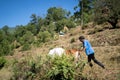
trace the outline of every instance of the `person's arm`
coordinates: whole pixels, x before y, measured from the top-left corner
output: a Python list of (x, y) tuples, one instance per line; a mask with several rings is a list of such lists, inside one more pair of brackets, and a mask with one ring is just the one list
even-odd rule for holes
[(86, 43), (83, 42), (83, 48), (79, 51), (83, 52), (81, 51), (85, 51), (86, 47), (85, 49)]
[(84, 47), (80, 50), (81, 52), (85, 51), (85, 47)]
[(83, 49), (78, 49), (79, 53), (85, 51), (85, 47), (81, 48)]

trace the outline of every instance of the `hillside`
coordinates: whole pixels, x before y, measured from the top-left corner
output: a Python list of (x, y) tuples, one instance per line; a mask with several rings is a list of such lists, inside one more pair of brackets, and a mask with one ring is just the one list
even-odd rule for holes
[[(120, 78), (120, 45), (120, 29), (106, 29), (102, 31), (97, 32), (92, 34), (88, 34), (90, 33), (88, 32), (92, 30), (90, 28), (82, 30), (80, 27), (75, 27), (77, 28), (72, 28), (68, 33), (63, 36), (60, 36), (57, 40), (48, 42), (37, 48), (38, 47), (33, 47), (32, 49), (27, 51), (23, 51), (15, 50), (15, 54), (12, 56), (6, 56), (6, 59), (9, 60), (15, 59), (20, 60), (24, 57), (28, 56), (32, 56), (45, 55), (49, 52), (50, 49), (55, 47), (59, 47), (63, 46), (66, 49), (74, 48), (78, 48), (81, 47), (82, 44), (78, 41), (78, 37), (81, 35), (84, 35), (91, 43), (95, 51), (95, 55), (97, 59), (103, 63), (105, 65), (106, 69), (104, 70), (97, 65), (95, 63), (93, 68), (90, 68), (87, 64), (84, 69), (83, 74), (87, 76), (91, 79), (91, 78), (99, 80), (119, 80)], [(9, 80), (9, 77), (12, 76), (12, 72), (11, 68), (7, 66), (0, 70), (0, 76), (1, 80)], [(83, 59), (86, 60), (87, 60), (86, 56), (84, 54), (86, 53), (82, 53)]]

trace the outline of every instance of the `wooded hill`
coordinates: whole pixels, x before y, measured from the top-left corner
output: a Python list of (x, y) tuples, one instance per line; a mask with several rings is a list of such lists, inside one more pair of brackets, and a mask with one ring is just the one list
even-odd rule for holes
[[(120, 57), (120, 34), (119, 30), (120, 24), (119, 18), (120, 20), (120, 11), (119, 6), (120, 8), (119, 1), (117, 0), (103, 0), (99, 1), (89, 0), (80, 0), (82, 1), (78, 1), (78, 6), (74, 7), (76, 11), (74, 15), (71, 15), (70, 12), (63, 9), (62, 8), (52, 7), (48, 9), (47, 13), (45, 18), (43, 18), (34, 14), (31, 15), (31, 21), (26, 25), (25, 26), (21, 25), (16, 26), (14, 30), (13, 31), (9, 31), (9, 26), (5, 26), (1, 29), (0, 30), (0, 63), (1, 70), (0, 71), (0, 78), (3, 80), (32, 80), (56, 80), (56, 78), (60, 77), (61, 79), (59, 80), (65, 80), (69, 79), (72, 80), (78, 80), (82, 79), (89, 80), (97, 80), (95, 79), (102, 80), (100, 79), (107, 80), (105, 79), (112, 80), (119, 80), (120, 76), (119, 68), (120, 64), (119, 65)], [(65, 57), (52, 59), (48, 57), (46, 57), (46, 55), (51, 48), (64, 46), (64, 48), (68, 49), (73, 47), (78, 48), (82, 45), (77, 42), (78, 38), (80, 35), (84, 35), (91, 43), (96, 52), (96, 56), (101, 62), (105, 64), (107, 70), (103, 70), (98, 66), (94, 63), (94, 68), (91, 69), (86, 63), (86, 58), (84, 54), (83, 57), (81, 61), (79, 61), (79, 65), (76, 66), (73, 58), (67, 58)], [(59, 37), (59, 33), (60, 31), (64, 32), (64, 36)], [(67, 25), (68, 31), (64, 30), (65, 25), (66, 27)]]

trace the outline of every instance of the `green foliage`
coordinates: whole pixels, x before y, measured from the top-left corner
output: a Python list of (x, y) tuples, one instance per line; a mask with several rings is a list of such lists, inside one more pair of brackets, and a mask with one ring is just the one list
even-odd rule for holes
[(14, 75), (13, 78), (12, 76), (13, 80), (32, 80), (30, 79), (35, 80), (35, 79), (38, 80), (57, 80), (55, 79), (60, 80), (76, 80), (85, 79), (85, 78), (82, 74), (83, 69), (85, 65), (85, 62), (81, 61), (79, 61), (77, 65), (77, 62), (76, 64), (73, 57), (61, 56), (63, 57), (56, 56), (53, 58), (52, 58), (48, 56), (44, 57), (42, 56), (39, 56), (35, 57), (35, 59), (32, 57), (25, 58), (18, 62), (18, 61), (15, 62), (13, 66)]
[(0, 57), (0, 69), (4, 67), (5, 63), (7, 62), (5, 58), (4, 57)]
[(66, 25), (70, 30), (70, 28), (74, 28), (75, 26), (75, 24), (72, 19), (64, 19), (63, 22), (64, 20), (64, 25)]
[(46, 22), (49, 27), (48, 31), (49, 29), (53, 29), (51, 30), (58, 32), (62, 30), (63, 30), (63, 28), (65, 25), (69, 27), (67, 28), (70, 28), (75, 27), (75, 26), (72, 20), (69, 19), (70, 12), (68, 12), (65, 10), (61, 8), (53, 7), (51, 8), (49, 8), (48, 11), (47, 15), (45, 19), (46, 19)]
[(53, 65), (50, 70), (49, 70), (47, 75), (46, 76), (51, 80), (57, 80), (55, 79), (62, 80), (74, 80), (74, 76), (75, 72), (74, 70), (74, 66), (71, 64), (70, 63), (72, 61), (74, 62), (74, 60), (71, 60), (71, 61), (67, 58), (66, 59), (63, 55), (63, 57), (55, 57), (52, 62), (53, 64)]
[(100, 0), (102, 1), (97, 0), (95, 4), (95, 22), (99, 23), (100, 24), (104, 22), (108, 22), (114, 27), (112, 28), (116, 28), (116, 26), (117, 22), (120, 17), (120, 7), (119, 9), (120, 5), (120, 1), (118, 0)]
[(35, 35), (37, 34), (36, 25), (32, 24), (28, 24), (26, 27), (26, 30), (30, 32)]
[(76, 11), (74, 14), (74, 15), (77, 20), (81, 20), (81, 24), (85, 24), (91, 21), (92, 21), (93, 17), (94, 3), (95, 0), (78, 0), (78, 5), (74, 8)]
[(9, 34), (8, 30), (9, 28), (6, 24), (2, 29), (6, 36), (7, 35)]
[(47, 10), (47, 14), (46, 18), (49, 24), (52, 20), (52, 22), (55, 22), (67, 17), (68, 12), (65, 10), (61, 8), (53, 7), (52, 7)]
[(56, 26), (55, 23), (50, 23), (48, 26), (48, 31), (51, 33), (55, 33)]
[(0, 44), (1, 42), (0, 49), (0, 55), (6, 55), (11, 54), (11, 51), (12, 53), (14, 48), (22, 47), (22, 50), (28, 50), (30, 47), (30, 45), (34, 45), (34, 44), (38, 46), (43, 44), (41, 43), (43, 43), (47, 42), (54, 38), (55, 38), (55, 34), (64, 29), (62, 28), (65, 26), (69, 27), (67, 28), (71, 28), (75, 27), (75, 26), (74, 22), (72, 18), (70, 18), (70, 12), (67, 11), (61, 8), (56, 7), (52, 7), (47, 10), (47, 12), (46, 17), (43, 18), (36, 15), (37, 14), (33, 14), (29, 17), (31, 18), (30, 22), (26, 25), (22, 26), (24, 25), (18, 25), (13, 29), (14, 30), (10, 32), (9, 30), (10, 30), (8, 26), (6, 24), (0, 31)]
[(22, 47), (22, 51), (25, 51), (31, 49), (31, 48), (30, 44), (25, 43)]
[(60, 21), (56, 22), (55, 26), (56, 24), (56, 29), (55, 30), (56, 32), (60, 32), (62, 29), (63, 31), (63, 29), (65, 25), (69, 28), (71, 28), (75, 27), (75, 24), (69, 19), (61, 19), (63, 20), (58, 20)]
[(0, 56), (4, 55), (8, 55), (9, 54), (11, 50), (11, 46), (9, 44), (8, 40), (2, 40), (4, 41), (0, 42), (1, 46), (0, 44)]
[(21, 40), (23, 41), (23, 45), (25, 43), (31, 44), (34, 40), (34, 36), (30, 31), (26, 31), (27, 32), (23, 35), (24, 36), (20, 38), (23, 38)]
[(120, 70), (119, 73), (117, 75), (117, 79), (119, 80), (120, 78)]
[(60, 20), (62, 21), (58, 21), (55, 25), (56, 25), (56, 29), (54, 30), (57, 32), (61, 32), (59, 31), (63, 30), (64, 24), (64, 20)]
[(13, 34), (11, 33), (9, 33), (8, 28), (8, 26), (6, 26), (1, 29), (3, 30), (0, 30), (0, 56), (5, 55), (11, 54), (13, 52), (13, 48), (14, 48), (12, 44), (11, 44), (14, 40), (15, 39)]
[(44, 43), (48, 41), (50, 41), (51, 37), (51, 34), (47, 31), (43, 31), (45, 32), (39, 32), (38, 36), (37, 34), (38, 40), (39, 42)]
[(38, 19), (37, 18), (36, 14), (32, 14), (30, 17), (32, 20), (29, 22), (33, 25), (36, 25)]
[(15, 32), (15, 37), (17, 38), (21, 37), (25, 34), (26, 28), (25, 27), (21, 25), (21, 27), (19, 24), (17, 27), (16, 25)]
[(36, 28), (37, 33), (36, 33), (37, 35), (40, 31), (44, 31), (41, 29), (43, 25), (44, 27), (49, 25), (47, 25), (47, 20), (44, 18), (40, 18), (42, 17), (38, 18), (38, 22)]
[(25, 58), (18, 62), (16, 59), (15, 62), (13, 64), (13, 70), (14, 74), (12, 78), (12, 80), (22, 80), (20, 79), (25, 80), (34, 80), (35, 79), (40, 80), (44, 80), (42, 79), (44, 75), (45, 74), (41, 71), (44, 71), (44, 67), (43, 62), (44, 61), (41, 56), (37, 56), (39, 57), (36, 57), (36, 61), (35, 59), (32, 58), (34, 57)]
[(1, 29), (0, 31), (0, 42), (4, 39), (4, 35)]
[(75, 38), (73, 38), (70, 40), (70, 44), (71, 43), (75, 42)]

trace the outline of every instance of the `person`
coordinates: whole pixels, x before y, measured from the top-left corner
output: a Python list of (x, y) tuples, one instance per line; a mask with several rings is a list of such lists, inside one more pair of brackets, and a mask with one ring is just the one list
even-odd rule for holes
[(85, 51), (85, 52), (88, 57), (88, 62), (90, 67), (94, 66), (93, 65), (91, 61), (92, 60), (97, 64), (103, 68), (104, 69), (105, 69), (104, 65), (97, 60), (94, 55), (95, 53), (89, 41), (85, 39), (85, 37), (84, 36), (80, 36), (79, 39), (79, 41), (81, 41), (83, 45), (83, 46), (82, 50), (79, 51)]

